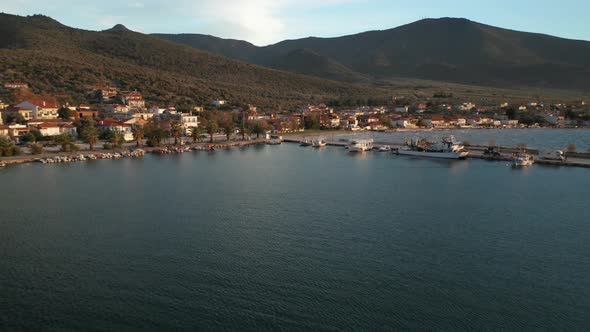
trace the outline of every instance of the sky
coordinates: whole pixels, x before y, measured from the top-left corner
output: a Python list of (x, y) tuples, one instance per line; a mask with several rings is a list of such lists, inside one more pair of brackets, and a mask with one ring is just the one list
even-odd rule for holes
[(208, 34), (220, 37), (246, 40), (260, 46), (275, 43), (285, 39), (293, 39), (311, 36), (322, 37), (334, 37), (371, 30), (389, 29), (425, 18), (460, 17), (487, 24), (517, 30), (542, 33), (573, 39), (590, 40), (589, 0), (364, 0), (135, 0), (0, 0), (0, 12), (22, 15), (43, 14), (51, 17), (68, 26), (90, 30), (103, 30), (120, 23), (132, 30), (148, 33), (195, 33)]

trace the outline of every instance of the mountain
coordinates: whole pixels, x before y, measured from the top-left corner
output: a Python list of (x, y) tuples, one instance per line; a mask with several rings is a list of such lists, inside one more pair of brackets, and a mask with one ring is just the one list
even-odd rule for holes
[(25, 81), (36, 93), (68, 94), (79, 100), (83, 99), (89, 87), (101, 84), (115, 84), (122, 90), (138, 89), (149, 101), (162, 102), (179, 102), (186, 101), (204, 104), (218, 98), (270, 107), (292, 107), (313, 101), (354, 96), (374, 97), (385, 94), (384, 90), (336, 82), (267, 68), (239, 61), (179, 44), (156, 37), (131, 31), (121, 25), (102, 31), (87, 31), (68, 27), (48, 17), (38, 15), (26, 17), (4, 14), (0, 14), (0, 81)]
[[(552, 88), (581, 90), (590, 88), (590, 42), (564, 39), (546, 35), (514, 31), (482, 24), (464, 19), (443, 18), (422, 20), (390, 30), (372, 31), (335, 38), (308, 38), (286, 41), (263, 47), (257, 47), (249, 43), (199, 35), (156, 35), (161, 38), (255, 64), (349, 82), (363, 82), (369, 79), (380, 81), (403, 77), (490, 86)], [(286, 62), (298, 64), (289, 67)]]

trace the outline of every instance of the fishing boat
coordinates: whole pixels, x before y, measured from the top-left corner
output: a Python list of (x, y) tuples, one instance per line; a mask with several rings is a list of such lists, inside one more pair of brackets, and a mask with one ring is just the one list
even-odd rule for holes
[(373, 149), (373, 139), (363, 139), (359, 140), (355, 140), (351, 141), (348, 147), (349, 151), (352, 152), (361, 152), (368, 151)]
[(533, 156), (527, 153), (526, 152), (526, 151), (516, 153), (513, 157), (513, 167), (527, 167), (533, 165), (534, 161), (534, 160)]
[(319, 138), (312, 140), (312, 146), (316, 148), (325, 147), (327, 144), (326, 140), (322, 138)]
[(455, 140), (454, 136), (450, 136), (445, 138), (444, 138), (438, 143), (427, 142), (426, 140), (418, 138), (413, 139), (406, 143), (406, 145), (395, 152), (400, 155), (435, 158), (452, 159), (465, 159), (469, 153), (460, 143)]
[(312, 145), (312, 141), (310, 139), (306, 138), (305, 138), (301, 141), (300, 142), (300, 146), (305, 146), (303, 147), (310, 146)]

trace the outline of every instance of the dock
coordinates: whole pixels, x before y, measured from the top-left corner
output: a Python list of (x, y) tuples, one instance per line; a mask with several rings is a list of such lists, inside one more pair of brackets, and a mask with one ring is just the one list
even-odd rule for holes
[[(469, 151), (468, 159), (480, 159), (494, 161), (512, 161), (512, 154), (520, 150), (513, 147), (499, 147), (500, 156), (491, 158), (483, 154), (486, 147), (480, 146), (466, 146), (465, 149)], [(575, 167), (590, 168), (590, 158), (574, 157), (569, 157), (564, 161), (541, 159), (535, 158), (535, 164), (555, 166), (562, 166)], [(327, 146), (344, 147), (348, 145), (348, 142), (338, 141), (327, 141)], [(385, 142), (374, 142), (375, 148), (378, 148), (385, 145), (391, 146), (393, 148), (399, 148), (403, 146), (400, 144), (393, 144)], [(283, 142), (299, 144), (301, 141), (295, 138), (288, 138), (283, 140)], [(527, 149), (528, 152), (536, 156), (538, 155), (539, 151), (532, 149)], [(576, 154), (582, 156), (587, 156), (587, 154)]]

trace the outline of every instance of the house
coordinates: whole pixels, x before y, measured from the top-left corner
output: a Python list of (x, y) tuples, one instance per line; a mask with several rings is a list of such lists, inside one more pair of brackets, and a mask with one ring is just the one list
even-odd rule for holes
[(132, 126), (128, 124), (124, 124), (124, 123), (116, 119), (110, 118), (106, 118), (98, 122), (97, 127), (104, 131), (108, 131), (120, 133), (126, 141), (132, 141), (133, 139)]
[(156, 105), (152, 105), (148, 110), (148, 112), (155, 115), (159, 115), (163, 114), (166, 110), (165, 108), (161, 108)]
[(118, 93), (117, 88), (109, 86), (97, 86), (92, 89), (93, 92), (97, 92), (100, 96), (100, 98), (104, 101), (108, 101), (112, 99), (117, 96)]
[(105, 111), (111, 113), (129, 113), (130, 109), (130, 107), (126, 105), (118, 104), (113, 104), (109, 105), (106, 105), (105, 107)]
[(0, 125), (0, 137), (7, 137), (9, 136), (10, 128), (8, 125)]
[(144, 108), (145, 106), (145, 102), (140, 92), (136, 91), (129, 92), (123, 95), (122, 100), (124, 104), (132, 108)]
[(458, 106), (457, 109), (461, 111), (469, 111), (474, 108), (476, 108), (476, 105), (473, 103), (469, 102), (465, 102)]
[(52, 123), (43, 123), (39, 125), (36, 128), (40, 133), (43, 136), (57, 136), (61, 134), (61, 128), (58, 124)]
[(122, 120), (122, 123), (125, 125), (135, 126), (134, 125), (142, 126), (146, 125), (148, 122), (148, 121), (142, 118), (138, 117), (132, 117), (132, 118), (124, 120)]
[(194, 115), (189, 115), (181, 113), (180, 120), (184, 129), (186, 135), (190, 135), (192, 132), (193, 128), (199, 127), (198, 116)]
[(467, 124), (473, 126), (479, 126), (483, 124), (482, 118), (478, 117), (474, 117), (467, 120)]
[(7, 110), (8, 112), (17, 113), (21, 115), (24, 119), (24, 120), (28, 120), (26, 121), (33, 119), (33, 109), (23, 107), (11, 106), (12, 107), (8, 107)]
[(2, 100), (0, 100), (0, 110), (6, 109), (8, 105), (2, 102)]
[(399, 113), (407, 113), (409, 110), (409, 106), (405, 106), (401, 107), (396, 107), (394, 110), (394, 112)]
[(9, 132), (8, 136), (12, 138), (14, 141), (19, 142), (22, 136), (27, 133), (29, 132), (29, 128), (25, 125), (17, 124), (11, 124), (13, 125), (9, 125)]
[(10, 89), (24, 89), (28, 88), (28, 84), (23, 82), (9, 82), (4, 84), (4, 87)]
[(447, 123), (443, 117), (439, 115), (434, 115), (430, 117), (422, 119), (422, 123), (427, 127), (433, 128), (436, 127), (441, 127), (446, 126)]
[(416, 127), (412, 119), (408, 118), (401, 118), (397, 120), (396, 121), (396, 126), (402, 128), (414, 128)]
[(519, 122), (518, 120), (502, 119), (504, 120), (500, 120), (503, 126), (515, 127), (518, 126)]
[(145, 120), (148, 120), (154, 117), (154, 114), (152, 113), (142, 112), (132, 113), (132, 118), (141, 118)]
[(70, 124), (64, 124), (60, 126), (60, 133), (63, 134), (68, 134), (71, 136), (76, 137), (77, 135), (77, 129), (74, 125)]
[(213, 102), (212, 100), (212, 105), (216, 107), (220, 107), (226, 105), (227, 103), (227, 101), (223, 100), (214, 100)]
[(79, 109), (81, 110), (77, 110), (76, 113), (77, 117), (82, 118), (98, 118), (99, 113), (97, 110), (89, 109)]
[(24, 101), (14, 106), (29, 110), (32, 110), (32, 119), (54, 119), (58, 118), (58, 111), (59, 107), (56, 102), (40, 99), (42, 100), (32, 100)]

